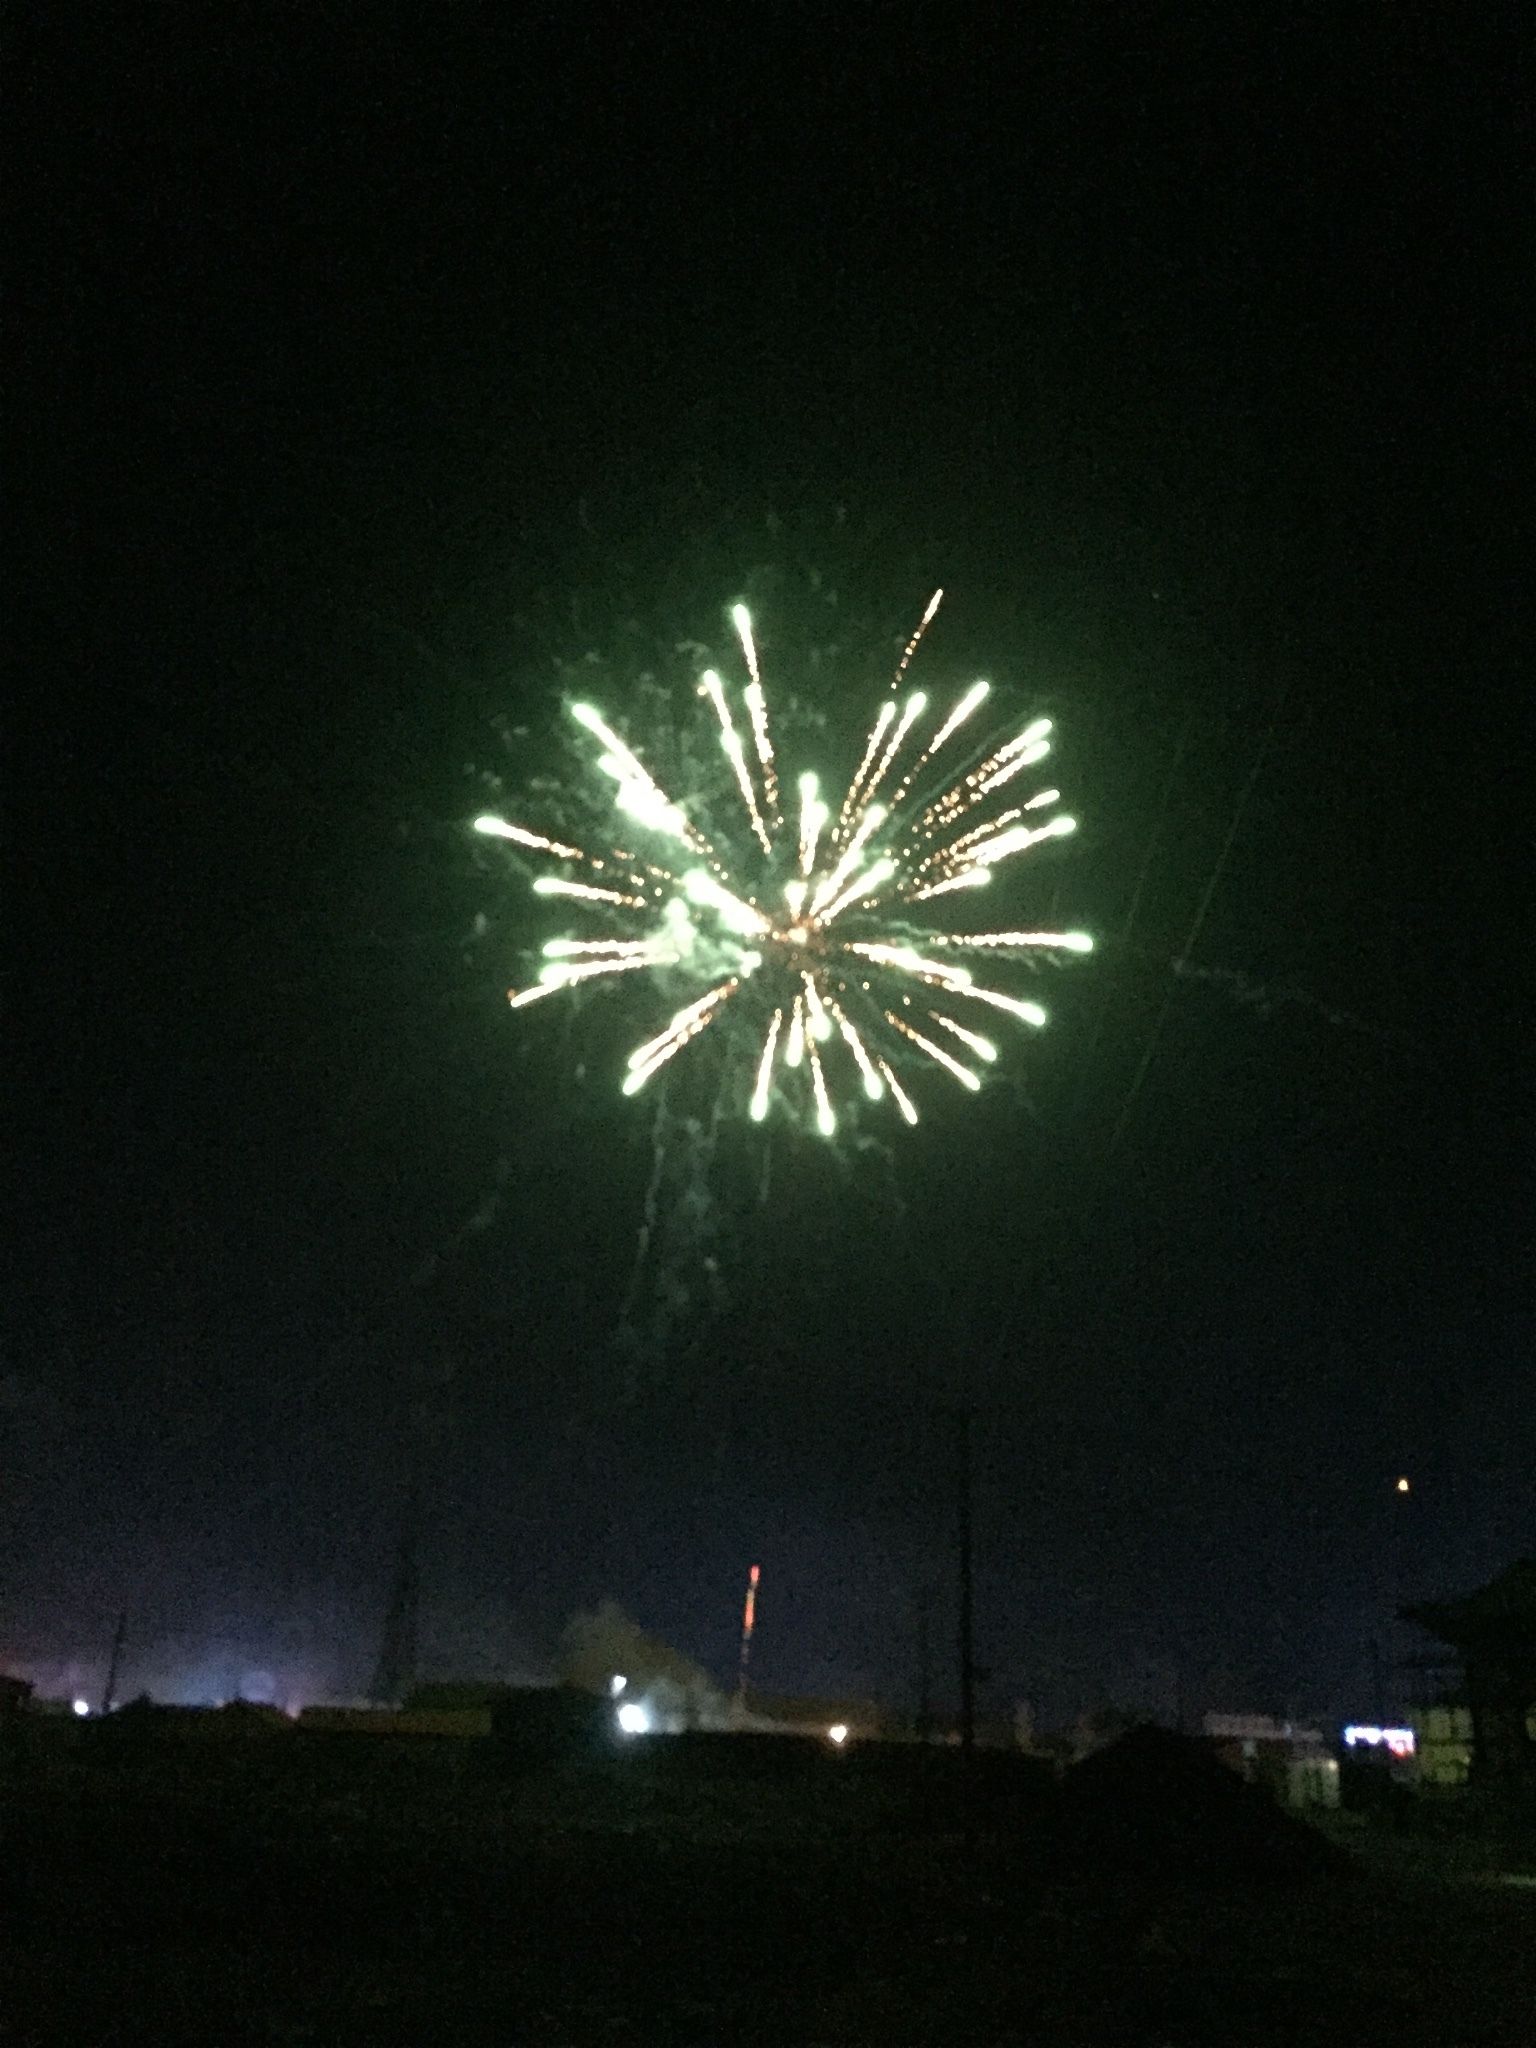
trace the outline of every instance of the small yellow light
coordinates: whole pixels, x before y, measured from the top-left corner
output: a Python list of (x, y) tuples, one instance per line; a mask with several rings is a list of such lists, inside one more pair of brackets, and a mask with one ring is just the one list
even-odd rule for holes
[(1398, 1494), (1406, 1494), (1410, 1492), (1410, 1480), (1405, 1476), (1401, 1476), (1397, 1479), (1395, 1489)]

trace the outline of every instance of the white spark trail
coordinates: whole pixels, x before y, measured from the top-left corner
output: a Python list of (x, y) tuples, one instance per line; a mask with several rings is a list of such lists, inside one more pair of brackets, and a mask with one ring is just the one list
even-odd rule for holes
[[(967, 970), (946, 962), (931, 961), (918, 954), (913, 947), (872, 941), (847, 943), (846, 950), (881, 965), (912, 975), (925, 975), (965, 985), (971, 978)], [(940, 935), (928, 934), (930, 940)]]
[(498, 817), (486, 815), (475, 819), (473, 829), (482, 835), (500, 838), (566, 859), (582, 860), (588, 857), (580, 850), (514, 825)]
[(915, 865), (914, 876), (921, 876), (930, 868), (954, 861), (970, 847), (995, 833), (1003, 826), (1015, 821), (1023, 815), (1023, 807), (1016, 807), (981, 825), (973, 827), (952, 841), (926, 855)]
[(891, 1092), (905, 1121), (911, 1126), (915, 1126), (919, 1120), (918, 1110), (901, 1085), (888, 1063), (882, 1059), (878, 1062), (880, 1072)]
[(953, 950), (975, 950), (1005, 948), (1045, 948), (1085, 954), (1094, 950), (1091, 935), (1082, 932), (1024, 931), (1002, 931), (998, 932), (962, 934), (935, 933), (929, 936), (929, 942)]
[(957, 891), (985, 885), (992, 879), (988, 868), (968, 868), (939, 881), (903, 894), (903, 900), (916, 903)]
[(571, 717), (601, 740), (608, 751), (607, 757), (599, 757), (599, 765), (619, 783), (619, 806), (654, 831), (676, 839), (711, 858), (715, 851), (676, 805), (672, 803), (629, 748), (622, 742), (592, 706), (577, 702), (570, 707)]
[(563, 980), (547, 982), (537, 982), (520, 991), (508, 991), (509, 1006), (514, 1009), (520, 1009), (539, 999), (557, 992), (564, 988), (565, 984)]
[(811, 897), (810, 914), (813, 918), (822, 915), (826, 906), (838, 892), (852, 873), (868, 841), (885, 822), (888, 814), (882, 806), (874, 805), (866, 810), (855, 833), (838, 861)]
[(888, 727), (896, 715), (896, 706), (892, 700), (883, 703), (867, 741), (864, 753), (852, 779), (840, 810), (833, 838), (838, 840), (845, 830), (867, 773)]
[(979, 679), (956, 705), (937, 733), (924, 749), (905, 777), (892, 804), (898, 807), (906, 798), (917, 775), (927, 763), (931, 761), (955, 731), (985, 699), (990, 691), (990, 683)]
[(769, 730), (767, 710), (750, 614), (744, 603), (732, 607), (732, 618), (738, 634), (749, 675), (749, 685), (744, 694), (752, 727), (759, 763), (763, 774), (765, 795), (771, 828), (776, 834), (781, 822), (777, 776)]
[(761, 691), (761, 679), (750, 613), (745, 605), (739, 603), (732, 607), (731, 617), (740, 641), (752, 685)]
[(812, 1041), (825, 1042), (831, 1036), (831, 1026), (813, 977), (809, 971), (803, 971), (801, 977), (805, 997), (808, 1035)]
[(656, 957), (656, 947), (652, 940), (607, 940), (577, 941), (556, 939), (547, 942), (542, 950), (545, 958), (555, 960), (582, 955), (645, 955), (648, 959)]
[(883, 857), (866, 870), (832, 903), (822, 912), (821, 921), (824, 928), (830, 926), (843, 911), (851, 905), (873, 895), (898, 872), (897, 862), (887, 857)]
[(732, 765), (753, 830), (765, 854), (771, 855), (772, 845), (761, 813), (741, 742), (734, 725), (720, 678), (714, 670), (708, 670), (701, 678), (701, 689), (709, 698), (720, 722), (722, 747)]
[(1076, 829), (1076, 821), (1069, 816), (1059, 815), (1043, 826), (1036, 828), (1016, 827), (997, 838), (983, 843), (972, 850), (970, 858), (977, 865), (990, 866), (1031, 846), (1053, 838), (1069, 835)]
[(763, 779), (771, 829), (776, 833), (782, 823), (776, 766), (769, 729), (766, 702), (761, 686), (753, 682), (744, 693)]
[(552, 962), (540, 971), (539, 984), (549, 987), (563, 988), (572, 984), (610, 974), (615, 974), (677, 963), (678, 954), (659, 950), (651, 950), (641, 954), (588, 962), (566, 961)]
[(645, 898), (606, 888), (546, 876), (537, 878), (532, 885), (535, 895), (558, 896), (611, 904), (645, 911), (649, 906)]
[(1047, 1022), (1047, 1014), (1040, 1004), (1012, 997), (1002, 992), (991, 990), (972, 983), (954, 991), (976, 1001), (989, 1005), (1033, 1026), (1040, 1027)]
[(814, 1097), (816, 1102), (818, 1128), (823, 1136), (830, 1137), (835, 1133), (836, 1121), (828, 1093), (818, 1046), (814, 1035), (807, 1035), (805, 1042), (810, 1064)]
[(866, 805), (873, 797), (913, 724), (927, 706), (927, 699), (924, 693), (916, 692), (908, 701), (899, 723), (878, 765), (871, 775), (862, 799)]
[(819, 779), (811, 772), (801, 776), (799, 786), (801, 805), (799, 848), (799, 863), (801, 874), (808, 879), (814, 868), (819, 835), (828, 818), (828, 807), (819, 800)]
[(776, 1009), (769, 1027), (758, 1069), (756, 1082), (750, 1106), (750, 1115), (754, 1121), (762, 1122), (767, 1113), (774, 1055), (783, 1017), (783, 1009)]
[(1048, 736), (1054, 728), (1050, 718), (1040, 718), (1033, 721), (1014, 737), (996, 751), (981, 772), (1016, 757), (1022, 750), (1033, 750), (1039, 746), (1049, 752)]
[(892, 1027), (909, 1039), (939, 1065), (947, 1070), (964, 1086), (972, 1092), (980, 1091), (981, 1078), (952, 1057), (945, 1049), (926, 1037), (904, 1020), (888, 1010), (884, 1015)]
[(792, 1011), (785, 1049), (785, 1065), (796, 1069), (802, 1064), (805, 1042), (805, 1023), (803, 1007), (803, 993), (797, 992)]
[(909, 640), (893, 676), (890, 687), (893, 694), (898, 691), (907, 669), (927, 629), (939, 609), (944, 593), (941, 587), (934, 591), (916, 629)]
[(961, 1025), (958, 1021), (941, 1012), (931, 1010), (927, 1013), (930, 1019), (947, 1030), (978, 1057), (990, 1063), (995, 1062), (998, 1056), (998, 1049), (994, 1043)]
[(671, 1059), (709, 1021), (710, 1013), (726, 1001), (740, 984), (734, 976), (710, 991), (674, 1016), (666, 1030), (631, 1054), (628, 1061), (630, 1075), (624, 1086), (624, 1093), (634, 1093), (661, 1066)]
[(861, 1073), (866, 1094), (872, 1100), (879, 1100), (883, 1093), (883, 1084), (876, 1066), (872, 1062), (859, 1034), (838, 1003), (829, 1000), (829, 1009)]
[(1049, 744), (1042, 742), (1024, 750), (998, 768), (979, 783), (976, 794), (978, 798), (990, 795), (1028, 767), (1035, 765), (1050, 752)]

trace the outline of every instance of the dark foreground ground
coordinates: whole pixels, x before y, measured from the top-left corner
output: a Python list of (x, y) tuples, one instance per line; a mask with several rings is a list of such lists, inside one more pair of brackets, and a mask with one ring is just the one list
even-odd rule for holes
[(914, 1782), (823, 1767), (728, 1774), (618, 1757), (601, 1767), (513, 1769), (476, 1746), (385, 1753), (291, 1735), (222, 1747), (150, 1746), (116, 1755), (66, 1732), (5, 1763), (0, 1928), (0, 2044), (500, 2044), (1011, 2043), (1414, 2048), (1414, 2044), (1536, 2045), (1536, 1859), (1492, 1838), (1431, 1829), (1382, 1836), (1338, 1825), (1363, 1853), (1359, 1868), (1267, 1877), (1214, 1863), (1193, 1876), (1188, 1842), (1170, 1847), (1130, 1817), (1123, 1791), (1086, 1854), (1048, 1787), (989, 1777), (969, 1843), (953, 1829), (955, 1773)]

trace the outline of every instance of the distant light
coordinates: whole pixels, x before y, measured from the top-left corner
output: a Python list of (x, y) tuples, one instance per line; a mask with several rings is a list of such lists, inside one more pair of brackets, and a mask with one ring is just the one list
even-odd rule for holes
[(617, 1721), (620, 1731), (628, 1735), (638, 1735), (648, 1733), (651, 1727), (651, 1717), (645, 1706), (638, 1702), (627, 1702), (618, 1708)]
[(828, 1737), (835, 1746), (842, 1746), (846, 1741), (850, 1732), (846, 1723), (838, 1722), (831, 1725), (828, 1730)]
[(1410, 1480), (1405, 1476), (1400, 1476), (1396, 1482), (1395, 1490), (1400, 1494), (1406, 1494), (1410, 1492)]
[(72, 1710), (75, 1716), (83, 1718), (89, 1716), (90, 1710), (88, 1701), (84, 1698), (77, 1697), (72, 1700)]
[(622, 1674), (613, 1674), (609, 1681), (610, 1696), (615, 1697), (623, 1693), (627, 1685), (627, 1677)]
[(1410, 1727), (1384, 1727), (1371, 1724), (1351, 1724), (1344, 1727), (1343, 1736), (1346, 1747), (1385, 1747), (1392, 1755), (1401, 1759), (1412, 1757), (1416, 1749), (1415, 1731)]

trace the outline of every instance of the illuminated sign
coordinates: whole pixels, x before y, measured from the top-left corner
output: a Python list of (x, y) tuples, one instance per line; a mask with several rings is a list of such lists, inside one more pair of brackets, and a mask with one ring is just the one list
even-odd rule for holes
[(1342, 1730), (1346, 1747), (1386, 1748), (1395, 1758), (1404, 1759), (1414, 1756), (1416, 1746), (1414, 1729), (1406, 1727), (1384, 1727), (1366, 1724), (1349, 1724)]

